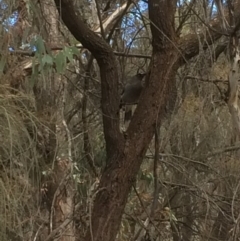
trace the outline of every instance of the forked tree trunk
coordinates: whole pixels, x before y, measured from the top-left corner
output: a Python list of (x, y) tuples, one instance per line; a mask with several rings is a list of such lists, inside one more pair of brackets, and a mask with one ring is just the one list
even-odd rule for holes
[(91, 52), (96, 59), (100, 68), (102, 97), (101, 101), (103, 117), (103, 125), (106, 144), (107, 160), (107, 165), (103, 172), (95, 200), (91, 220), (90, 229), (85, 238), (86, 241), (92, 240), (97, 241), (114, 241), (120, 226), (122, 216), (131, 187), (134, 182), (145, 154), (148, 146), (153, 136), (155, 128), (157, 122), (160, 122), (163, 115), (163, 111), (171, 91), (177, 70), (185, 61), (197, 55), (199, 51), (199, 39), (203, 39), (210, 44), (221, 37), (221, 29), (220, 20), (216, 18), (210, 25), (214, 31), (210, 31), (207, 35), (202, 34), (186, 36), (177, 43), (174, 25), (174, 17), (177, 0), (149, 0), (148, 3), (152, 34), (153, 38), (152, 42), (153, 46), (152, 58), (150, 66), (150, 72), (146, 79), (146, 86), (140, 98), (139, 103), (128, 128), (124, 136), (120, 131), (119, 124), (119, 109), (120, 98), (118, 94), (118, 79), (117, 66), (114, 54), (109, 45), (102, 39), (94, 33), (85, 25), (80, 17), (76, 15), (72, 0), (54, 0), (64, 23), (77, 40), (81, 42), (83, 46)]
[[(90, 230), (86, 236), (86, 240), (101, 240), (110, 241), (114, 240), (118, 232), (122, 216), (127, 200), (129, 192), (135, 179), (148, 146), (153, 136), (156, 121), (161, 119), (161, 115), (163, 112), (177, 69), (178, 54), (176, 49), (173, 44), (175, 41), (174, 20), (175, 6), (175, 1), (150, 1), (149, 6), (149, 13), (151, 18), (155, 24), (151, 26), (154, 38), (153, 49), (153, 56), (150, 69), (150, 74), (147, 78), (147, 86), (144, 91), (138, 106), (126, 134), (125, 139), (119, 128), (119, 106), (117, 66), (113, 53), (109, 46), (78, 21), (77, 17), (71, 9), (72, 5), (71, 1), (56, 1), (57, 6), (61, 5), (61, 12), (63, 20), (73, 34), (81, 41), (83, 45), (89, 49), (97, 60), (100, 67), (102, 88), (102, 103), (104, 130), (106, 142), (107, 156), (107, 165), (103, 173), (94, 205)], [(79, 37), (79, 29), (84, 32)], [(164, 35), (158, 33), (160, 28)], [(96, 46), (102, 51), (97, 51)], [(88, 39), (81, 37), (86, 35)]]

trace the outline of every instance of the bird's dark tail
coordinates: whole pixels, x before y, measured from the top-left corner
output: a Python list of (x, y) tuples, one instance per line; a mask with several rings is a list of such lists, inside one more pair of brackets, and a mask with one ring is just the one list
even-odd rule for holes
[(130, 106), (125, 106), (124, 122), (125, 123), (127, 123), (131, 120), (132, 116), (132, 105), (128, 105)]

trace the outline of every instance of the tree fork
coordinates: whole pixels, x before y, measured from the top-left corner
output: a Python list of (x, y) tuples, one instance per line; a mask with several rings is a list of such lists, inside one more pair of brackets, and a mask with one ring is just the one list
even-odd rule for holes
[[(153, 55), (150, 74), (147, 79), (147, 86), (143, 93), (136, 111), (128, 129), (125, 141), (119, 131), (119, 118), (118, 111), (119, 101), (117, 91), (117, 77), (118, 75), (114, 53), (104, 40), (100, 38), (83, 24), (83, 23), (75, 13), (71, 0), (54, 0), (57, 6), (64, 22), (75, 38), (81, 42), (83, 46), (89, 49), (98, 62), (101, 74), (102, 96), (102, 107), (108, 164), (103, 172), (94, 204), (90, 228), (85, 240), (106, 241), (110, 241), (114, 240), (120, 227), (121, 219), (127, 200), (129, 192), (138, 172), (144, 156), (154, 133), (156, 121), (160, 119), (165, 105), (167, 101), (169, 90), (177, 70), (176, 66), (177, 58), (177, 53), (172, 43), (175, 39), (175, 33), (172, 19), (174, 18), (175, 9), (173, 1), (161, 1), (149, 1), (149, 13), (151, 17), (153, 35)], [(163, 9), (168, 6), (168, 14), (162, 10), (159, 15), (159, 9)], [(162, 33), (168, 38), (162, 38)], [(112, 139), (116, 138), (112, 145)], [(171, 27), (167, 26), (170, 21)], [(158, 41), (161, 37), (163, 41)], [(114, 118), (110, 120), (109, 116)], [(171, 6), (167, 3), (171, 2)], [(160, 21), (163, 25), (159, 25)], [(159, 66), (161, 70), (159, 73)]]
[[(160, 122), (163, 115), (163, 110), (168, 100), (177, 70), (185, 61), (197, 55), (199, 50), (199, 36), (193, 34), (185, 37), (177, 42), (174, 26), (174, 17), (176, 6), (176, 0), (149, 0), (148, 3), (152, 34), (153, 38), (152, 42), (153, 46), (152, 58), (150, 66), (150, 72), (146, 80), (146, 88), (144, 89), (135, 112), (131, 121), (125, 137), (121, 133), (119, 129), (119, 116), (118, 109), (120, 100), (118, 94), (118, 77), (116, 61), (113, 51), (107, 43), (88, 28), (83, 22), (80, 17), (76, 16), (72, 0), (54, 0), (64, 23), (78, 41), (93, 54), (99, 64), (101, 77), (103, 124), (106, 144), (107, 156), (107, 165), (103, 172), (94, 204), (92, 215), (90, 229), (84, 240), (105, 241), (113, 241), (115, 238), (119, 229), (123, 212), (126, 204), (129, 192), (138, 172), (148, 146), (153, 136), (155, 128), (157, 122)], [(211, 44), (222, 36), (217, 32), (212, 32), (207, 44)], [(214, 19), (213, 24), (216, 30), (221, 28), (220, 21)]]

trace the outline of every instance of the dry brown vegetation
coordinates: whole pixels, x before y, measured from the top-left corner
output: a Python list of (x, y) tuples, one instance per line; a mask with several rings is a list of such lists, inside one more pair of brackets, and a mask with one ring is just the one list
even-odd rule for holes
[[(240, 239), (240, 188), (239, 167), (240, 114), (238, 102), (239, 58), (238, 40), (240, 1), (179, 0), (115, 1), (100, 0), (92, 1), (48, 0), (42, 1), (2, 0), (0, 4), (0, 167), (0, 241), (47, 241), (51, 240), (72, 241), (79, 240), (110, 241), (117, 240), (200, 241), (211, 240), (234, 241)], [(123, 133), (119, 109), (120, 94), (127, 76), (135, 75), (139, 70), (147, 72), (146, 85), (129, 127)]]

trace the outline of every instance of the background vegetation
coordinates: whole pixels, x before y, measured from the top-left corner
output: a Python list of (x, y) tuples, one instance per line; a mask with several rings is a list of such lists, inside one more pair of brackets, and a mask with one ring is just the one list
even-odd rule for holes
[[(238, 43), (239, 1), (187, 0), (146, 1), (98, 0), (65, 1), (1, 0), (0, 5), (0, 163), (0, 235), (1, 241), (96, 240), (160, 240), (164, 241), (223, 240), (238, 240), (240, 215), (239, 167), (238, 87), (231, 85), (234, 73), (238, 73)], [(152, 83), (164, 83), (164, 75), (171, 85), (156, 97), (160, 113), (151, 103), (152, 91), (144, 93), (141, 104), (126, 133), (122, 131), (123, 122), (110, 121), (106, 113), (118, 113), (109, 117), (119, 117), (119, 97), (127, 76), (135, 75), (139, 70), (152, 73), (147, 78), (150, 88), (162, 91)], [(134, 138), (135, 129), (139, 136), (152, 141), (143, 144), (142, 151)], [(112, 57), (116, 63), (112, 79), (106, 75), (112, 71), (107, 62)], [(170, 15), (158, 23), (153, 7), (157, 4), (160, 18), (165, 14)], [(177, 54), (178, 67), (173, 67), (172, 76), (167, 70)], [(70, 20), (75, 20), (75, 15), (81, 19), (74, 27), (64, 14), (65, 10)], [(154, 65), (157, 54), (165, 65)], [(174, 30), (174, 35), (166, 30), (170, 24)], [(98, 34), (91, 35), (85, 28)], [(171, 11), (175, 19), (171, 23)], [(125, 177), (129, 185), (124, 187)], [(80, 35), (79, 40), (76, 32), (81, 30)], [(103, 51), (96, 51), (95, 45)], [(68, 10), (72, 7), (74, 14)], [(159, 36), (153, 31), (159, 31)], [(233, 46), (236, 51), (232, 54)], [(114, 132), (117, 125), (119, 130)]]

